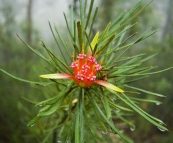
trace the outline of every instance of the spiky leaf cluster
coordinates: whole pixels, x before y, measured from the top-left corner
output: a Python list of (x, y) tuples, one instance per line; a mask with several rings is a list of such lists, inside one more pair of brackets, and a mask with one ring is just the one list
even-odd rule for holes
[[(136, 44), (144, 40), (156, 32), (157, 30), (151, 30), (150, 28), (139, 36), (136, 36), (137, 32), (130, 35), (126, 34), (128, 30), (134, 27), (138, 23), (130, 23), (132, 19), (136, 17), (148, 4), (147, 4), (141, 9), (142, 0), (137, 3), (133, 8), (118, 15), (112, 22), (108, 23), (104, 30), (102, 31), (98, 29), (99, 33), (93, 33), (93, 28), (98, 10), (97, 6), (94, 10), (93, 6), (94, 0), (89, 1), (88, 5), (86, 1), (79, 0), (80, 7), (79, 12), (80, 16), (76, 18), (73, 9), (72, 5), (70, 19), (64, 14), (65, 19), (70, 40), (70, 42), (66, 43), (61, 36), (57, 27), (55, 25), (53, 28), (49, 22), (49, 25), (60, 52), (62, 58), (56, 56), (41, 40), (41, 44), (49, 56), (48, 58), (38, 51), (32, 48), (19, 37), (24, 43), (29, 48), (36, 54), (48, 63), (47, 73), (57, 73), (58, 77), (59, 78), (50, 78), (50, 80), (44, 80), (44, 82), (37, 82), (21, 79), (14, 76), (1, 69), (1, 71), (12, 77), (12, 78), (33, 84), (45, 85), (49, 85), (49, 87), (56, 88), (57, 94), (50, 98), (35, 104), (42, 107), (36, 117), (29, 122), (28, 126), (35, 124), (42, 119), (44, 124), (45, 131), (49, 131), (49, 133), (43, 141), (46, 142), (52, 134), (56, 132), (60, 141), (65, 142), (73, 142), (77, 143), (88, 142), (88, 139), (92, 137), (92, 142), (103, 141), (102, 132), (118, 134), (124, 141), (131, 143), (132, 141), (123, 134), (122, 135), (121, 130), (114, 121), (118, 119), (125, 123), (128, 127), (135, 128), (134, 124), (125, 117), (131, 115), (134, 111), (138, 113), (143, 117), (154, 125), (162, 130), (167, 130), (162, 121), (142, 110), (136, 103), (143, 102), (160, 103), (159, 101), (147, 99), (142, 99), (139, 94), (144, 93), (153, 96), (165, 97), (163, 95), (135, 87), (131, 86), (130, 83), (140, 80), (154, 74), (170, 69), (170, 68), (160, 71), (150, 72), (156, 67), (150, 66), (145, 68), (142, 64), (156, 55), (147, 56), (142, 53), (137, 55), (127, 56), (127, 51)], [(87, 54), (88, 52), (95, 57), (97, 61), (102, 67), (95, 78), (104, 82), (101, 84), (92, 84), (84, 88), (78, 85), (74, 80), (70, 79), (67, 75), (72, 75), (74, 74), (70, 66), (74, 59), (76, 59), (79, 54), (83, 53)], [(115, 90), (115, 87), (121, 88), (123, 90)], [(136, 40), (129, 42), (131, 38)], [(62, 73), (66, 75), (58, 75), (58, 73)]]

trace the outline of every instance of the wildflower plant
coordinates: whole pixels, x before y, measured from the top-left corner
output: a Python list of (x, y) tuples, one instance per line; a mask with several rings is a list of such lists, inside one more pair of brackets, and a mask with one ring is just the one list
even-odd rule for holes
[[(77, 143), (88, 142), (88, 139), (92, 138), (91, 142), (104, 141), (101, 132), (118, 134), (125, 142), (131, 143), (133, 141), (124, 135), (114, 121), (116, 117), (124, 122), (133, 130), (136, 126), (131, 122), (125, 118), (135, 112), (136, 112), (161, 130), (166, 131), (168, 130), (160, 119), (154, 117), (140, 108), (137, 104), (142, 101), (160, 104), (160, 101), (146, 99), (142, 99), (139, 94), (142, 92), (152, 96), (165, 97), (163, 95), (135, 87), (131, 86), (130, 83), (140, 80), (154, 74), (168, 70), (170, 68), (160, 71), (150, 72), (155, 67), (143, 67), (143, 63), (155, 56), (154, 54), (147, 57), (143, 54), (140, 54), (128, 57), (124, 56), (126, 52), (136, 44), (144, 40), (156, 32), (157, 30), (152, 31), (149, 29), (138, 37), (134, 33), (126, 38), (126, 31), (133, 27), (138, 23), (131, 24), (130, 21), (136, 17), (149, 3), (147, 4), (141, 9), (142, 0), (137, 3), (132, 9), (123, 12), (107, 25), (103, 31), (97, 30), (99, 32), (93, 33), (93, 26), (95, 22), (98, 10), (97, 6), (95, 10), (93, 7), (94, 0), (91, 0), (89, 4), (87, 4), (88, 0), (79, 0), (80, 9), (78, 17), (74, 15), (73, 6), (71, 6), (70, 19), (64, 14), (65, 19), (69, 35), (70, 42), (66, 43), (61, 36), (56, 26), (53, 28), (49, 22), (49, 25), (54, 38), (58, 46), (62, 58), (58, 57), (47, 47), (43, 41), (40, 42), (43, 47), (49, 56), (48, 58), (38, 51), (32, 48), (19, 37), (32, 51), (48, 63), (48, 67), (46, 73), (40, 73), (40, 78), (47, 78), (42, 82), (37, 82), (21, 79), (12, 75), (1, 69), (1, 71), (14, 78), (19, 80), (33, 84), (47, 86), (57, 89), (57, 95), (43, 101), (36, 103), (36, 106), (42, 106), (36, 117), (31, 120), (28, 124), (29, 127), (41, 120), (43, 120), (45, 131), (49, 132), (43, 141), (46, 142), (50, 139), (51, 134), (56, 133), (60, 142), (73, 142)], [(132, 42), (128, 43), (132, 37), (136, 39)], [(58, 114), (63, 112), (63, 115)]]

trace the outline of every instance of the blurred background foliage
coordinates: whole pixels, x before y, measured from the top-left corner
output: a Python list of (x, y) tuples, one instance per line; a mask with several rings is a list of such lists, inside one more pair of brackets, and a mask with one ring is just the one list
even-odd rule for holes
[[(10, 0), (6, 1), (1, 0), (0, 3), (0, 67), (4, 69), (12, 74), (25, 79), (29, 79), (35, 81), (39, 81), (39, 74), (42, 73), (45, 64), (35, 55), (17, 38), (16, 33), (20, 34), (23, 40), (39, 51), (44, 52), (38, 42), (42, 38), (40, 29), (34, 28), (33, 18), (34, 12), (32, 8), (36, 2), (32, 0), (28, 0), (25, 7), (26, 15), (19, 23), (16, 18), (19, 2), (16, 0), (15, 2)], [(37, 108), (23, 99), (23, 97), (37, 101), (41, 101), (46, 96), (44, 88), (42, 88), (17, 81), (1, 73), (0, 74), (0, 102), (1, 100), (0, 109), (0, 143), (19, 143), (40, 142), (44, 135), (41, 129), (41, 125), (36, 127), (26, 127), (27, 123), (37, 114)], [(133, 49), (129, 50), (128, 55), (133, 55), (139, 53), (144, 53), (151, 54), (158, 53), (158, 55), (147, 62), (146, 64), (153, 66), (158, 66), (158, 70), (164, 69), (173, 65), (173, 43), (172, 39), (173, 35), (173, 16), (170, 14), (173, 13), (173, 0), (166, 0), (162, 8), (162, 1), (158, 0), (149, 5), (137, 18), (132, 21), (132, 23), (139, 22), (133, 29), (128, 31), (129, 34), (136, 32), (140, 33), (151, 27), (154, 29), (160, 29), (158, 32), (143, 42), (136, 45)], [(172, 91), (173, 83), (173, 75), (171, 70), (170, 70), (139, 81), (132, 84), (140, 88), (158, 93), (164, 94), (167, 98), (158, 99), (164, 104), (158, 105), (154, 104), (142, 103), (139, 106), (151, 114), (159, 118), (166, 123), (170, 132), (162, 132), (137, 114), (132, 119), (136, 126), (136, 129), (132, 132), (129, 128), (125, 128), (125, 131), (128, 136), (133, 139), (135, 143), (141, 142), (144, 143), (160, 143), (173, 142), (173, 111), (172, 113), (173, 105), (173, 89)], [(135, 4), (139, 0), (113, 0), (98, 0), (99, 10), (97, 21), (94, 27), (95, 31), (101, 30), (120, 13)], [(47, 43), (57, 54), (55, 43), (52, 37)], [(72, 3), (77, 10), (78, 4), (76, 0), (68, 2), (69, 6)], [(142, 94), (139, 96), (148, 98), (148, 94)], [(51, 11), (57, 20), (58, 18), (55, 12)], [(66, 33), (63, 31), (64, 38)]]

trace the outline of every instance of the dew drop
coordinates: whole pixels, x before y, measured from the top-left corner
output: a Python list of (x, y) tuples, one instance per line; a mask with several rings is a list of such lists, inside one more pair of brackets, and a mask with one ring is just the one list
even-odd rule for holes
[(135, 126), (131, 126), (130, 129), (132, 131), (136, 130), (135, 129)]
[(164, 125), (164, 124), (161, 120), (159, 123), (160, 125)]
[(107, 118), (109, 119), (108, 120), (112, 119), (112, 116), (111, 116)]
[(159, 130), (163, 132), (165, 132), (165, 130), (158, 127)]
[(30, 126), (33, 127), (35, 125), (33, 124)]
[(57, 143), (62, 143), (62, 141), (57, 141)]
[(160, 102), (156, 102), (156, 105), (160, 105), (161, 103)]
[[(163, 132), (165, 132), (165, 130), (158, 127), (159, 130)], [(163, 123), (159, 123), (161, 125), (165, 125)]]
[(38, 105), (41, 106), (42, 106), (42, 104)]
[(119, 109), (117, 109), (116, 112), (118, 113), (122, 110)]
[(69, 108), (65, 108), (66, 112), (68, 109)]
[(105, 131), (102, 131), (102, 134), (107, 134), (109, 132)]

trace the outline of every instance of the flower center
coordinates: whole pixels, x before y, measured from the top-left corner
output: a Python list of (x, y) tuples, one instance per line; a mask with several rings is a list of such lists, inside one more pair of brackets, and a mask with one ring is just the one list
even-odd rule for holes
[(71, 66), (69, 67), (72, 68), (73, 68), (74, 72), (74, 80), (79, 86), (84, 88), (87, 87), (92, 86), (90, 85), (94, 84), (96, 77), (97, 72), (101, 70), (102, 68), (102, 66), (101, 65), (97, 63), (96, 59), (92, 56), (87, 56), (84, 54), (79, 54), (77, 57), (76, 61), (72, 62)]

